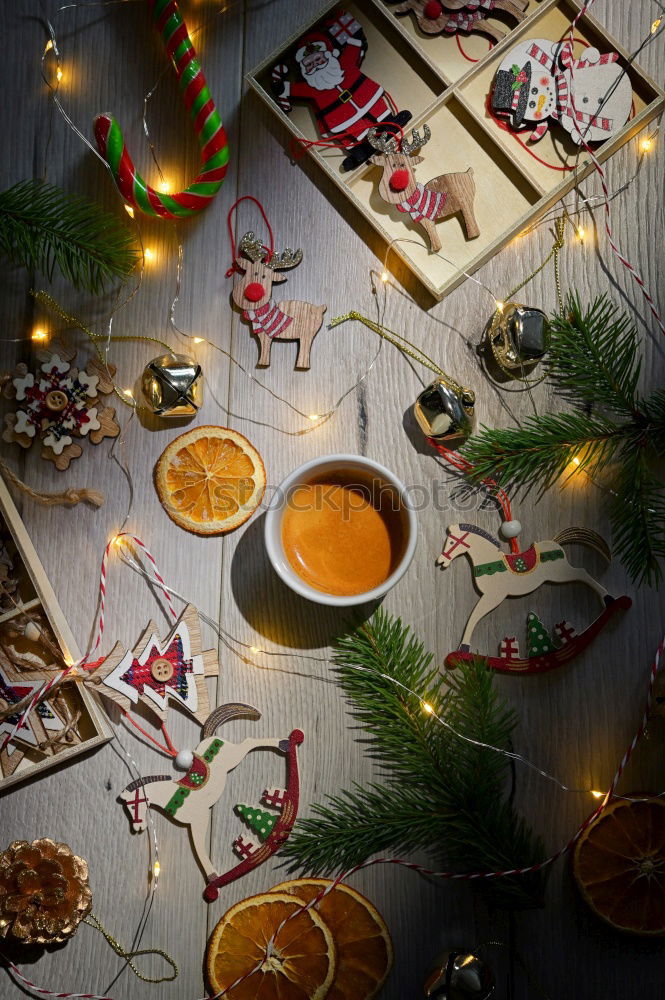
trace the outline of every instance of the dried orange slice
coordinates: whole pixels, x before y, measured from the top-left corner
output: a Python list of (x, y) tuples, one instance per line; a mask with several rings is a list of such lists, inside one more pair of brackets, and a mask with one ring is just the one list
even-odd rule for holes
[(598, 916), (619, 930), (642, 935), (665, 936), (665, 801), (655, 798), (644, 801), (616, 800), (610, 804), (582, 835), (576, 846), (573, 858), (574, 876), (585, 900)]
[[(337, 971), (326, 1000), (370, 1000), (379, 992), (392, 966), (393, 956), (392, 942), (384, 920), (371, 903), (360, 893), (345, 884), (340, 884), (312, 908), (319, 913), (332, 932), (337, 948)], [(331, 884), (331, 880), (311, 878), (287, 881), (274, 887), (273, 892), (292, 894), (304, 903), (309, 902)]]
[(202, 536), (214, 535), (231, 531), (246, 521), (256, 509), (262, 499), (266, 482), (264, 465), (258, 452), (242, 434), (227, 428), (203, 425), (179, 436), (168, 445), (157, 462), (155, 473), (156, 486), (161, 503), (171, 519), (182, 528)]
[[(269, 893), (250, 897), (231, 907), (216, 926), (208, 942), (206, 964), (209, 984), (215, 994), (233, 986), (225, 995), (225, 1000), (308, 1000), (322, 1000), (327, 997), (336, 972), (336, 949), (332, 934), (320, 915), (312, 911), (298, 912), (303, 903), (287, 893)], [(269, 958), (265, 959), (266, 947), (274, 933), (275, 937)], [(246, 979), (234, 987), (236, 981), (247, 975)], [(292, 916), (280, 929), (280, 924)], [(259, 963), (261, 968), (251, 972)]]

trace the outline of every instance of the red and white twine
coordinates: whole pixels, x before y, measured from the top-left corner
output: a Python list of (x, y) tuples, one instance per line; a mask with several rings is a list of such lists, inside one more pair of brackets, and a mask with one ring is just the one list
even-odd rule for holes
[[(628, 271), (641, 290), (642, 294), (648, 305), (650, 310), (660, 329), (661, 333), (665, 334), (665, 325), (656, 307), (654, 300), (649, 291), (644, 280), (635, 267), (623, 253), (615, 242), (611, 225), (610, 194), (607, 184), (605, 172), (594, 152), (584, 138), (583, 133), (579, 131), (581, 142), (589, 156), (600, 178), (603, 194), (605, 215), (604, 226), (611, 249), (617, 258)], [(586, 14), (594, 4), (596, 0), (587, 0), (573, 20), (570, 27), (569, 40), (571, 51), (574, 43), (574, 31), (582, 16)], [(574, 101), (572, 84), (574, 79), (573, 60), (571, 60), (570, 70), (571, 84), (571, 106), (576, 111)]]

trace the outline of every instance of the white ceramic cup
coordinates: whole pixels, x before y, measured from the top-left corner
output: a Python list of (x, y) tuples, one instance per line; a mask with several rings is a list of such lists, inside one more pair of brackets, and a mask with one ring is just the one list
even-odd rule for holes
[[(314, 602), (335, 607), (344, 607), (356, 605), (381, 598), (399, 581), (409, 567), (415, 551), (417, 539), (417, 520), (415, 510), (404, 485), (391, 471), (381, 464), (362, 456), (350, 454), (334, 454), (321, 457), (301, 465), (286, 477), (277, 489), (270, 503), (265, 517), (264, 534), (268, 556), (275, 571), (285, 584), (298, 594)], [(282, 544), (282, 519), (289, 495), (295, 488), (327, 474), (342, 473), (347, 474), (359, 472), (359, 482), (366, 482), (368, 478), (379, 480), (393, 489), (398, 497), (403, 511), (403, 522), (405, 534), (404, 550), (397, 566), (388, 578), (378, 586), (363, 593), (346, 596), (333, 595), (312, 587), (296, 573), (287, 557)]]

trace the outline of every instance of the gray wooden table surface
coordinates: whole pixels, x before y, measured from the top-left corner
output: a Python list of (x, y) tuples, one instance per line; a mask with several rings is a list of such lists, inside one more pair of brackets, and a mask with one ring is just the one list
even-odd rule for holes
[[(289, 279), (289, 294), (328, 305), (328, 319), (352, 308), (376, 315), (369, 274), (380, 266), (385, 247), (310, 162), (291, 163), (285, 133), (243, 85), (243, 76), (317, 9), (318, 0), (231, 1), (223, 14), (215, 2), (182, 3), (210, 85), (230, 135), (229, 176), (212, 208), (181, 227), (141, 220), (143, 240), (155, 252), (140, 291), (115, 319), (113, 333), (173, 338), (166, 319), (175, 288), (178, 235), (184, 246), (181, 296), (175, 314), (182, 329), (221, 345), (252, 372), (257, 347), (231, 306), (226, 212), (237, 196), (250, 193), (264, 201), (279, 245), (303, 246), (305, 259)], [(291, 655), (285, 658), (256, 657), (266, 670), (247, 664), (221, 645), (217, 702), (240, 699), (260, 708), (262, 722), (229, 724), (229, 736), (285, 734), (300, 725), (308, 736), (301, 753), (303, 814), (316, 800), (372, 773), (327, 665), (306, 658), (324, 655), (346, 616), (301, 601), (276, 580), (263, 551), (261, 513), (230, 537), (204, 540), (183, 532), (164, 515), (153, 486), (151, 469), (175, 429), (145, 426), (121, 407), (122, 436), (114, 454), (126, 464), (135, 487), (127, 526), (150, 546), (167, 582), (241, 641)], [(456, 646), (474, 597), (468, 567), (458, 563), (443, 576), (433, 567), (447, 522), (458, 519), (449, 478), (404, 418), (420, 387), (419, 375), (386, 345), (369, 376), (320, 430), (298, 437), (304, 421), (262, 391), (218, 352), (202, 346), (198, 354), (209, 382), (201, 422), (231, 426), (248, 435), (263, 455), (272, 486), (302, 461), (335, 451), (363, 453), (392, 467), (404, 481), (442, 495), (419, 513), (420, 536), (413, 566), (383, 605), (415, 628), (440, 661)], [(387, 1000), (418, 998), (427, 964), (441, 947), (511, 939), (550, 997), (559, 1000), (651, 1000), (662, 995), (663, 947), (614, 935), (594, 920), (577, 897), (566, 859), (551, 870), (545, 909), (507, 919), (476, 904), (467, 885), (429, 882), (406, 870), (375, 868), (353, 880), (382, 910), (395, 943), (395, 968), (383, 994)], [(634, 609), (571, 666), (541, 678), (501, 678), (496, 683), (519, 715), (515, 749), (575, 789), (605, 788), (640, 718), (650, 660), (663, 630), (662, 598), (647, 589), (634, 592), (617, 562), (602, 577), (610, 591), (632, 593)], [(0, 841), (47, 836), (66, 841), (90, 863), (95, 912), (113, 934), (128, 942), (144, 908), (147, 861), (146, 836), (132, 836), (116, 795), (131, 779), (122, 753), (109, 746), (0, 799)], [(281, 879), (275, 860), (229, 888), (209, 907), (201, 901), (202, 880), (183, 830), (155, 814), (163, 870), (142, 941), (172, 953), (181, 970), (176, 983), (154, 987), (137, 981), (94, 931), (84, 927), (66, 947), (23, 966), (29, 978), (53, 990), (109, 992), (117, 1000), (192, 1000), (203, 995), (202, 962), (208, 932), (230, 904)], [(57, 1), (16, 0), (4, 5), (1, 183), (42, 175), (125, 216), (104, 169), (54, 110), (40, 76), (40, 56), (46, 41), (43, 14), (56, 15)], [(141, 127), (142, 99), (166, 66), (161, 43), (151, 33), (143, 3), (74, 5), (55, 19), (63, 61), (62, 104), (88, 138), (94, 113), (111, 108), (125, 129), (129, 147), (145, 170), (149, 157)], [(23, 503), (23, 517), (82, 650), (88, 641), (95, 611), (99, 563), (104, 544), (121, 523), (129, 504), (128, 481), (104, 441), (60, 475), (37, 455), (3, 445), (3, 453), (36, 489), (86, 484), (106, 493), (105, 507), (49, 510)], [(460, 381), (476, 388), (480, 422), (505, 426), (531, 412), (529, 396), (502, 394), (482, 376), (474, 351), (492, 301), (471, 281), (434, 306), (399, 269), (384, 290), (386, 323), (416, 341)], [(370, 331), (349, 323), (316, 339), (310, 373), (293, 373), (294, 345), (275, 344), (272, 367), (259, 378), (306, 413), (324, 413), (367, 367), (378, 345)], [(664, 345), (633, 281), (609, 251), (600, 208), (583, 220), (590, 237), (582, 247), (568, 235), (561, 261), (562, 282), (586, 301), (605, 291), (632, 315), (642, 336), (644, 388), (662, 383)], [(659, 260), (664, 232), (663, 144), (660, 138), (638, 174), (611, 204), (615, 236), (665, 309)], [(594, 805), (589, 793), (567, 793), (523, 768), (517, 774), (516, 802), (553, 852), (565, 842)], [(607, 530), (598, 490), (583, 481), (516, 508), (528, 543), (572, 524)], [(194, 175), (199, 155), (168, 71), (148, 114), (163, 171), (177, 188)], [(151, 591), (117, 560), (110, 566), (104, 651), (117, 639), (131, 647), (150, 617), (168, 625)], [(500, 609), (477, 633), (478, 647), (490, 650), (510, 626), (521, 630), (527, 609), (584, 623), (595, 609), (583, 588), (550, 588)], [(278, 758), (255, 753), (237, 770), (213, 815), (212, 853), (228, 868), (238, 825), (230, 806), (270, 782), (282, 782)], [(1, 296), (3, 370), (27, 350), (5, 340), (26, 337), (40, 316), (27, 293), (33, 281), (23, 271), (4, 266)], [(477, 276), (501, 298), (550, 251), (551, 226), (543, 225), (500, 252)], [(651, 0), (597, 0), (594, 13), (630, 51), (636, 47), (663, 6)], [(103, 332), (114, 296), (91, 298), (55, 281), (53, 290), (67, 308)], [(661, 789), (663, 733), (640, 751), (623, 787)], [(112, 348), (120, 385), (132, 386), (155, 350), (141, 342)], [(538, 991), (497, 947), (498, 997), (532, 998)], [(607, 164), (608, 184), (616, 192), (636, 173), (637, 143), (634, 139)], [(119, 740), (145, 774), (164, 769), (164, 760), (122, 727)], [(523, 295), (528, 302), (552, 311), (556, 305), (553, 271), (547, 266)], [(191, 746), (197, 739), (196, 725), (173, 712), (170, 727), (177, 746)], [(663, 76), (660, 38), (639, 57), (651, 77)], [(562, 406), (546, 385), (532, 392), (539, 412)], [(466, 517), (496, 531), (496, 515), (465, 507)], [(260, 223), (246, 205), (237, 224), (240, 233)], [(7, 977), (0, 979), (0, 997), (20, 995)], [(583, 190), (596, 195), (600, 186), (592, 179)]]

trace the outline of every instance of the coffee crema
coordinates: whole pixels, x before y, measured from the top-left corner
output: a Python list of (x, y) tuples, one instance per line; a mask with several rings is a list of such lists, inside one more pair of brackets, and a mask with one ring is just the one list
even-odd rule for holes
[(394, 572), (404, 553), (406, 536), (405, 513), (397, 493), (392, 486), (382, 482), (363, 482), (357, 474), (333, 473), (295, 487), (288, 495), (281, 523), (282, 546), (290, 565), (301, 579), (315, 589), (336, 596), (353, 596), (367, 592), (382, 584)]

